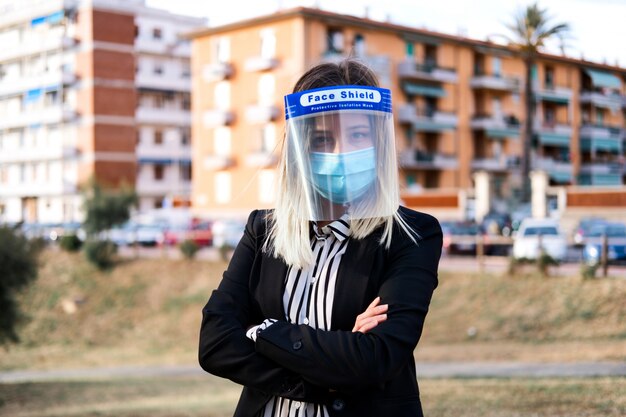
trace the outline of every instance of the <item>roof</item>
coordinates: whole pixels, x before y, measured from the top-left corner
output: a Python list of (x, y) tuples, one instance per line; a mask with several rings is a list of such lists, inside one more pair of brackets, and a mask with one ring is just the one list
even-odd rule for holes
[[(430, 40), (434, 42), (446, 42), (463, 45), (477, 49), (484, 49), (485, 52), (511, 55), (517, 52), (515, 48), (497, 43), (442, 33), (434, 31), (387, 22), (373, 20), (368, 18), (336, 13), (314, 8), (299, 7), (290, 9), (282, 10), (275, 13), (256, 17), (235, 22), (220, 26), (195, 30), (184, 35), (185, 38), (194, 39), (216, 34), (224, 33), (238, 29), (275, 22), (296, 17), (321, 20), (331, 24), (340, 25), (342, 24), (395, 33), (408, 40), (414, 39), (415, 41), (422, 42)], [(581, 66), (620, 72), (622, 76), (626, 78), (626, 68), (558, 55), (540, 53), (537, 59), (542, 60), (554, 61)]]

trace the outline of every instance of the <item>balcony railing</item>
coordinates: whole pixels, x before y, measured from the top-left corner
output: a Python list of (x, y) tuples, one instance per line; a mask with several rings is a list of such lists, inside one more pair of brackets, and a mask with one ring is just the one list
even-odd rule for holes
[(136, 148), (137, 158), (170, 159), (178, 160), (183, 159), (191, 159), (191, 148), (189, 145), (183, 146), (178, 143), (165, 143), (160, 145), (140, 143)]
[(568, 104), (571, 100), (573, 93), (571, 89), (563, 87), (549, 85), (545, 85), (544, 88), (535, 87), (534, 93), (537, 100), (540, 100), (552, 102), (559, 104)]
[(57, 160), (74, 158), (79, 156), (79, 149), (75, 146), (66, 145), (56, 147), (52, 146), (42, 147), (28, 147), (12, 149), (5, 152), (0, 152), (0, 163), (14, 162), (25, 162)]
[(231, 156), (212, 154), (206, 156), (203, 160), (203, 167), (207, 170), (213, 171), (226, 169), (234, 165), (234, 160)]
[(439, 111), (439, 110), (423, 108), (418, 108), (414, 105), (410, 104), (404, 104), (399, 107), (398, 112), (398, 121), (401, 123), (405, 123), (412, 124), (415, 130), (420, 131), (425, 131), (438, 132), (448, 130), (454, 130), (458, 123), (458, 118), (455, 113)]
[(202, 73), (204, 80), (209, 82), (222, 80), (227, 79), (232, 76), (234, 72), (234, 68), (230, 63), (226, 62), (216, 62), (218, 63), (207, 64), (203, 69), (203, 73)]
[(247, 106), (245, 113), (246, 120), (251, 123), (257, 124), (266, 123), (277, 119), (280, 113), (280, 111), (278, 107), (274, 105), (267, 105), (256, 104)]
[(401, 166), (406, 168), (421, 169), (458, 169), (458, 160), (455, 156), (438, 153), (432, 153), (415, 150), (406, 150), (401, 152), (399, 157)]
[(189, 92), (191, 89), (191, 81), (189, 78), (171, 77), (159, 75), (155, 75), (151, 73), (146, 73), (140, 72), (136, 74), (135, 81), (137, 87), (141, 88), (172, 91), (176, 91)]
[(71, 121), (77, 117), (77, 112), (68, 106), (64, 105), (54, 105), (49, 107), (44, 107), (26, 110), (16, 114), (5, 114), (4, 116), (0, 121), (0, 130), (23, 126), (45, 124), (56, 124)]
[(229, 125), (233, 123), (235, 118), (235, 114), (232, 110), (216, 109), (212, 109), (204, 112), (202, 117), (204, 126), (210, 128)]
[(278, 160), (278, 156), (269, 151), (259, 151), (248, 154), (245, 159), (246, 165), (253, 167), (260, 168), (269, 168), (275, 166)]
[(598, 107), (607, 108), (612, 110), (621, 108), (622, 104), (622, 95), (615, 93), (607, 94), (595, 91), (582, 91), (580, 96), (580, 100), (581, 104), (589, 103), (593, 105)]
[(619, 139), (622, 135), (623, 129), (618, 126), (610, 126), (594, 124), (583, 124), (580, 130), (580, 136), (583, 137), (595, 139), (598, 138), (615, 139)]
[(519, 91), (521, 84), (520, 79), (517, 77), (506, 76), (491, 74), (479, 74), (474, 75), (470, 81), (470, 85), (472, 88), (504, 91)]
[(3, 78), (0, 83), (0, 96), (5, 96), (40, 88), (43, 86), (47, 87), (58, 85), (66, 85), (74, 83), (77, 78), (75, 72), (68, 70), (58, 70), (60, 71), (46, 72), (40, 75), (22, 76), (17, 76), (13, 78)]
[(542, 122), (538, 120), (535, 120), (534, 129), (538, 137), (540, 143), (545, 146), (554, 146), (569, 147), (573, 130), (571, 126), (569, 125), (552, 122)]
[(74, 38), (66, 36), (47, 36), (40, 39), (33, 39), (27, 42), (7, 46), (0, 49), (0, 62), (9, 60), (23, 56), (35, 55), (45, 51), (64, 49), (70, 48), (76, 45), (77, 41)]
[(189, 110), (165, 108), (161, 108), (143, 107), (143, 106), (136, 109), (136, 119), (138, 123), (153, 124), (181, 125), (188, 126), (191, 124), (191, 114)]
[(244, 67), (245, 71), (251, 72), (260, 71), (264, 71), (276, 68), (279, 64), (279, 60), (274, 57), (270, 57), (257, 56), (248, 58), (245, 62)]
[(487, 137), (494, 139), (515, 138), (519, 137), (520, 123), (516, 117), (511, 115), (509, 116), (482, 114), (478, 113), (472, 118), (471, 125), (472, 129), (484, 130)]
[(420, 63), (410, 60), (406, 60), (399, 63), (397, 68), (398, 78), (426, 80), (430, 81), (455, 83), (458, 79), (457, 73), (455, 69), (451, 68), (440, 67), (433, 63)]
[(519, 160), (515, 157), (500, 157), (498, 158), (476, 158), (472, 160), (471, 165), (472, 169), (476, 170), (497, 171), (505, 171), (519, 166)]

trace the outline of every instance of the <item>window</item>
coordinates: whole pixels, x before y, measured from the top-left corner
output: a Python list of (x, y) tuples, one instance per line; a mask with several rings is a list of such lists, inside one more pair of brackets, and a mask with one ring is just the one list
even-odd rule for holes
[(162, 39), (162, 30), (159, 28), (154, 28), (152, 31), (152, 35), (153, 39)]
[(269, 123), (263, 127), (262, 136), (261, 151), (267, 153), (271, 153), (274, 151), (276, 144), (276, 129), (275, 124)]
[(339, 53), (343, 52), (344, 46), (344, 38), (342, 30), (336, 28), (332, 28), (328, 30), (327, 51), (333, 53)]
[(257, 89), (259, 104), (268, 106), (274, 104), (275, 84), (275, 78), (273, 74), (263, 74), (259, 79)]
[(190, 145), (191, 139), (191, 132), (189, 128), (181, 128), (180, 130), (181, 144), (182, 146), (186, 146)]
[(493, 57), (492, 60), (492, 67), (493, 75), (497, 77), (501, 77), (502, 66), (501, 59), (498, 57)]
[(596, 108), (596, 124), (599, 125), (603, 125), (604, 123), (604, 110), (599, 108)]
[(266, 30), (261, 31), (261, 57), (268, 59), (274, 58), (276, 51), (276, 37), (273, 30), (266, 29)]
[(190, 110), (191, 108), (191, 103), (190, 94), (186, 93), (183, 93), (182, 98), (182, 109), (185, 110)]
[(191, 74), (191, 72), (190, 68), (188, 64), (183, 64), (181, 71), (181, 78), (190, 78)]
[(226, 157), (230, 156), (231, 152), (231, 132), (230, 128), (226, 127), (219, 127), (214, 130), (213, 145), (213, 151), (215, 155)]
[(546, 106), (544, 110), (545, 120), (545, 124), (549, 126), (551, 126), (555, 124), (556, 114), (555, 116), (555, 111), (554, 107), (550, 106)]
[(231, 198), (231, 174), (228, 172), (218, 172), (215, 176), (214, 181), (215, 197), (215, 201), (218, 203), (224, 204), (229, 202)]
[(160, 164), (157, 164), (153, 166), (154, 172), (154, 179), (159, 181), (164, 179), (164, 165)]
[(153, 73), (157, 75), (162, 75), (163, 73), (163, 66), (161, 63), (157, 62), (156, 64), (155, 62), (153, 69)]
[(224, 37), (220, 37), (215, 40), (213, 50), (214, 51), (213, 60), (218, 63), (226, 63), (230, 61), (230, 43), (229, 38)]
[(223, 110), (230, 110), (230, 85), (227, 81), (223, 81), (215, 84), (214, 95), (214, 104), (216, 108)]
[(159, 130), (155, 130), (154, 139), (154, 143), (155, 145), (159, 145), (163, 144), (163, 131)]
[(263, 170), (259, 173), (258, 182), (258, 198), (261, 203), (267, 203), (265, 204), (273, 203), (275, 194), (275, 172), (272, 170)]
[(433, 68), (437, 66), (437, 49), (436, 45), (425, 45), (425, 49), (424, 64), (429, 68)]
[(554, 68), (550, 66), (546, 66), (545, 71), (545, 88), (548, 89), (553, 89), (554, 87)]
[(406, 57), (409, 58), (413, 58), (414, 56), (414, 43), (409, 41), (406, 41), (405, 46)]
[(190, 163), (185, 163), (187, 164), (182, 164), (180, 168), (180, 174), (183, 181), (190, 181), (192, 176), (192, 168)]
[(355, 56), (360, 57), (366, 56), (365, 55), (366, 50), (365, 40), (364, 36), (360, 34), (356, 34), (354, 40), (353, 47)]

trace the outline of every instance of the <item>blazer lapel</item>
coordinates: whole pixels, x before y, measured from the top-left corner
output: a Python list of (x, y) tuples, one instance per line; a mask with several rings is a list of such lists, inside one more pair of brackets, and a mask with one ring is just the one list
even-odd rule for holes
[(265, 255), (261, 266), (259, 287), (260, 291), (257, 294), (262, 311), (266, 317), (282, 320), (286, 317), (282, 301), (285, 288), (285, 282), (288, 266), (281, 260), (269, 255)]
[[(371, 270), (378, 246), (378, 237), (376, 233), (360, 240), (351, 239), (341, 261), (338, 271), (332, 313), (331, 330), (344, 329), (352, 329), (356, 315), (360, 314), (363, 307), (365, 294), (370, 280)], [(366, 301), (365, 306), (373, 300)]]

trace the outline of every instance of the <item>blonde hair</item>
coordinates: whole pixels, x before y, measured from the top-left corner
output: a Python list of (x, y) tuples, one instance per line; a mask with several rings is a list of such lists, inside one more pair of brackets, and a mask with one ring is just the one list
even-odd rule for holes
[[(275, 210), (267, 214), (269, 232), (264, 243), (263, 250), (278, 258), (282, 258), (288, 265), (300, 268), (313, 265), (315, 261), (310, 241), (310, 191), (302, 172), (297, 165), (290, 165), (288, 156), (292, 151), (290, 141), (283, 139), (278, 168), (277, 200)], [(351, 238), (363, 239), (382, 226), (381, 244), (387, 248), (391, 245), (394, 222), (416, 243), (417, 234), (407, 224), (397, 210), (400, 204), (397, 159), (393, 146), (380, 146), (376, 143), (377, 159), (386, 163), (377, 165), (377, 175), (374, 190), (375, 198), (367, 198), (353, 203), (353, 213), (379, 213), (394, 212), (388, 216), (360, 218), (350, 218)], [(326, 86), (347, 85), (358, 85), (379, 86), (376, 77), (367, 66), (353, 59), (348, 59), (337, 63), (325, 63), (314, 67), (302, 76), (294, 88), (295, 92)], [(376, 129), (382, 129), (379, 123)]]

